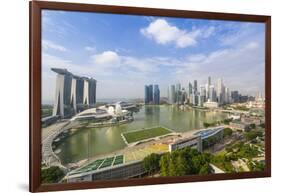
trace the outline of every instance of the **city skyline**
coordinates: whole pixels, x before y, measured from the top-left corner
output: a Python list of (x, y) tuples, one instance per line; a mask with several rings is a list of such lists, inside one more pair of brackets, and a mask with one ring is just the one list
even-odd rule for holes
[[(93, 77), (99, 82), (97, 89), (97, 100), (104, 98), (144, 98), (143, 86), (149, 84), (158, 84), (161, 92), (161, 97), (167, 97), (166, 90), (170, 84), (181, 83), (183, 87), (188, 87), (188, 83), (197, 80), (199, 90), (201, 84), (205, 84), (210, 75), (214, 81), (222, 77), (226, 85), (232, 90), (237, 90), (244, 95), (256, 96), (260, 92), (264, 95), (264, 80), (259, 77), (264, 77), (264, 37), (264, 25), (256, 23), (203, 20), (193, 19), (180, 19), (161, 17), (127, 16), (121, 15), (89, 13), (48, 11), (43, 10), (42, 27), (42, 103), (54, 103), (55, 93), (55, 73), (49, 69), (54, 68), (65, 68), (76, 74)], [(122, 25), (128, 22), (132, 23), (130, 29), (123, 30)]]

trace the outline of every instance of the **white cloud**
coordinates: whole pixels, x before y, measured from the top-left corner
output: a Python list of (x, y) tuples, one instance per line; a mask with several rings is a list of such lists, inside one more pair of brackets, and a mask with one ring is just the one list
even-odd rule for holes
[(93, 61), (94, 64), (103, 65), (110, 65), (119, 64), (120, 62), (120, 58), (118, 54), (116, 52), (112, 51), (106, 51), (100, 54), (96, 54), (92, 56), (91, 57)]
[(207, 57), (203, 54), (196, 54), (192, 55), (187, 58), (189, 62), (199, 62), (205, 59)]
[(52, 49), (54, 50), (64, 52), (68, 50), (65, 48), (65, 47), (58, 44), (52, 41), (48, 40), (42, 40), (42, 45), (43, 49), (47, 50)]
[(180, 29), (177, 27), (170, 24), (164, 19), (157, 19), (153, 21), (146, 28), (142, 28), (140, 31), (142, 34), (148, 38), (152, 39), (158, 43), (164, 45), (172, 43), (176, 45), (176, 47), (183, 48), (190, 46), (193, 46), (197, 44), (197, 39), (201, 37), (202, 38), (207, 38), (214, 34), (215, 28), (214, 26), (206, 27), (198, 29), (194, 28), (190, 31)]
[(157, 19), (150, 23), (148, 27), (144, 28), (141, 29), (141, 33), (147, 37), (152, 39), (156, 41), (158, 44), (162, 44), (164, 45), (170, 43), (174, 43), (178, 47), (183, 48), (189, 46), (195, 45), (197, 43), (194, 36), (188, 34), (185, 30), (181, 30), (175, 26), (170, 25), (166, 20), (162, 19)]
[(96, 47), (88, 46), (87, 46), (83, 48), (85, 49), (85, 50), (89, 52), (96, 52)]

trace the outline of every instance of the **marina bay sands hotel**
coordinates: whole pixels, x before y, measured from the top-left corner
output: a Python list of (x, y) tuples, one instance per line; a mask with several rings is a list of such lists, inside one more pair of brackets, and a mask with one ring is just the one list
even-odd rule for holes
[(92, 78), (76, 76), (65, 69), (55, 68), (51, 68), (51, 70), (57, 73), (56, 83), (55, 100), (53, 110), (53, 116), (59, 115), (63, 118), (69, 117), (85, 109), (93, 106), (96, 102), (96, 80)]

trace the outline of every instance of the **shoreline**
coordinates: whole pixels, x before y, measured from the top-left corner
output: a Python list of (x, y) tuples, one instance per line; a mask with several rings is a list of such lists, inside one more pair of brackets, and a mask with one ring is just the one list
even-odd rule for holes
[[(172, 135), (165, 136), (162, 138), (156, 140), (154, 139), (138, 144), (134, 146), (126, 146), (122, 149), (121, 149), (107, 153), (105, 153), (90, 157), (88, 160), (88, 158), (82, 159), (76, 162), (66, 163), (68, 164), (62, 164), (66, 167), (69, 168), (69, 164), (71, 166), (76, 166), (75, 170), (76, 169), (86, 165), (98, 159), (104, 158), (105, 157), (109, 157), (121, 154), (125, 154), (127, 151), (131, 151), (143, 148), (143, 147), (154, 144), (167, 144), (175, 140), (177, 140), (181, 138), (185, 138), (192, 137), (194, 133), (195, 133), (202, 130), (209, 129), (207, 128), (199, 128), (197, 129), (193, 129), (189, 131), (183, 132), (176, 132), (174, 133), (178, 135)], [(84, 162), (81, 164), (78, 163), (82, 161)]]

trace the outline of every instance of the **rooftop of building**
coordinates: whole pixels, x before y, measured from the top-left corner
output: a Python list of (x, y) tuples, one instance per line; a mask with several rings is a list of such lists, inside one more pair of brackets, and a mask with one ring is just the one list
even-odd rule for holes
[(91, 77), (88, 77), (75, 75), (70, 72), (66, 69), (60, 68), (51, 68), (52, 71), (62, 75), (70, 75), (74, 77), (76, 79), (81, 79), (86, 80), (97, 81)]

